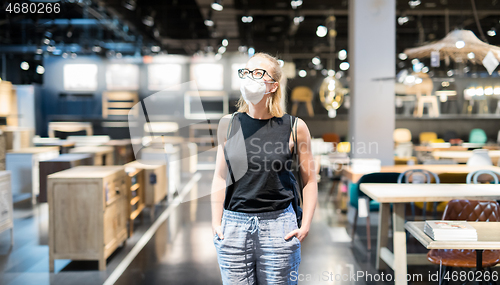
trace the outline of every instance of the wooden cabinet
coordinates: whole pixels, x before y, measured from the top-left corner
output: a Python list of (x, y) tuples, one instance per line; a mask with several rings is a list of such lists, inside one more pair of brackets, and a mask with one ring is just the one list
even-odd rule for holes
[(6, 145), (6, 150), (17, 150), (25, 148), (29, 148), (33, 146), (32, 142), (34, 135), (34, 128), (23, 127), (5, 126), (1, 128), (5, 135)]
[(59, 147), (35, 147), (31, 148), (24, 148), (16, 150), (8, 150), (6, 157), (6, 168), (12, 172), (12, 192), (15, 201), (23, 200), (27, 197), (31, 196), (32, 202), (34, 205), (36, 202), (36, 197), (39, 193), (39, 162), (42, 161), (51, 159), (59, 156)]
[(168, 193), (167, 193), (169, 201), (173, 199), (173, 195), (176, 191), (180, 191), (181, 173), (181, 160), (180, 147), (176, 146), (171, 146), (164, 149), (146, 148), (141, 150), (140, 157), (141, 160), (147, 162), (160, 160), (167, 164), (168, 189)]
[(11, 189), (11, 173), (8, 171), (0, 171), (0, 234), (6, 230), (10, 229), (11, 233), (11, 245), (13, 246), (14, 242), (13, 231), (13, 203)]
[(139, 161), (134, 161), (125, 165), (126, 170), (128, 168), (143, 169), (143, 178), (145, 202), (145, 206), (150, 207), (150, 212), (151, 220), (153, 220), (155, 215), (155, 206), (167, 196), (168, 190), (167, 177), (166, 175), (167, 171), (165, 162), (161, 161), (150, 161), (142, 163)]
[(105, 165), (109, 166), (114, 165), (114, 151), (113, 147), (107, 146), (83, 146), (81, 147), (76, 147), (69, 150), (70, 153), (77, 153), (92, 154), (94, 157), (94, 165), (99, 166)]
[(99, 260), (99, 270), (106, 270), (106, 259), (127, 239), (127, 230), (126, 226), (127, 220), (127, 176), (122, 166), (80, 166), (52, 174), (48, 176), (49, 229), (49, 268), (52, 273), (54, 271), (54, 259), (92, 260)]
[(133, 235), (134, 222), (135, 220), (143, 210), (145, 206), (144, 201), (144, 178), (142, 169), (128, 167), (129, 168), (124, 168), (128, 175), (127, 184), (127, 192), (128, 198), (127, 200), (129, 228), (129, 236)]
[(78, 166), (83, 165), (93, 165), (94, 160), (92, 154), (62, 154), (55, 158), (48, 160), (39, 162), (40, 176), (40, 191), (38, 199), (39, 202), (47, 202), (47, 176), (54, 173)]

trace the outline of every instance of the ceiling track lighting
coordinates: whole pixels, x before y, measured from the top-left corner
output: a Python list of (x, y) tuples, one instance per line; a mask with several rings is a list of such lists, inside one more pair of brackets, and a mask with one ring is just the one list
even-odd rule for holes
[(294, 9), (296, 9), (303, 4), (303, 1), (301, 0), (292, 0), (291, 3), (291, 7)]
[(222, 0), (216, 0), (211, 4), (211, 8), (216, 11), (222, 11), (223, 9), (223, 5)]

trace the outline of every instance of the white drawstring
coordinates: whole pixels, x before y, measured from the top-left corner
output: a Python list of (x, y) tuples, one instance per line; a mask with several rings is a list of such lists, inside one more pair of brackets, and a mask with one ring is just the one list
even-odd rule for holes
[(257, 216), (253, 216), (249, 218), (245, 224), (250, 223), (250, 226), (248, 230), (251, 234), (255, 233), (258, 229), (259, 231), (259, 220)]

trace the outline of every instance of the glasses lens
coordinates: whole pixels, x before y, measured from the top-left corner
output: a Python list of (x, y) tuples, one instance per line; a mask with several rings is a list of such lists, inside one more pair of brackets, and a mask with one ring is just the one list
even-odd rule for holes
[(254, 79), (261, 79), (264, 75), (265, 74), (265, 70), (259, 69), (255, 69), (252, 74)]
[(238, 72), (238, 74), (240, 78), (244, 78), (250, 73), (249, 70), (245, 69), (239, 69)]

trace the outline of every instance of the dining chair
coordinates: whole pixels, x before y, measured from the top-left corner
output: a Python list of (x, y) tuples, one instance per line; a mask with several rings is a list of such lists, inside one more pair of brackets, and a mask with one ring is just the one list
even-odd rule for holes
[(468, 184), (475, 184), (482, 183), (479, 181), (478, 183), (478, 179), (481, 175), (486, 174), (490, 175), (493, 178), (494, 184), (499, 184), (499, 181), (500, 173), (490, 170), (478, 170), (476, 171), (471, 172), (467, 175), (466, 182)]
[[(451, 220), (491, 222), (500, 222), (500, 206), (497, 202), (493, 201), (460, 200), (457, 199), (449, 201), (443, 215), (442, 220)], [(442, 275), (439, 284), (445, 279), (443, 278), (448, 272), (449, 267), (455, 267), (476, 268), (476, 254), (475, 250), (453, 249), (431, 249), (427, 254), (427, 260), (434, 264), (443, 266)], [(482, 254), (482, 267), (486, 268), (494, 266), (500, 262), (500, 250), (484, 250)]]
[[(363, 197), (367, 197), (367, 208), (369, 212), (378, 211), (379, 207), (379, 203), (371, 199), (363, 193), (360, 189), (360, 183), (397, 183), (398, 178), (401, 173), (385, 172), (377, 172), (363, 175), (356, 184), (354, 184), (350, 187), (349, 200), (349, 204), (355, 209), (355, 213), (353, 226), (352, 231), (352, 244), (354, 241), (354, 237), (357, 224), (358, 216), (359, 203), (359, 198)], [(370, 250), (371, 249), (370, 226), (370, 218), (369, 213), (366, 219), (367, 243), (367, 249)]]
[[(441, 183), (438, 175), (433, 172), (423, 169), (412, 169), (404, 172), (399, 175), (397, 182), (399, 184), (403, 183), (403, 177), (406, 184), (413, 183), (424, 183), (431, 184), (432, 180), (437, 184)], [(423, 202), (422, 207), (422, 212), (424, 221), (426, 217), (427, 206), (427, 202)], [(414, 221), (416, 216), (415, 214), (415, 202), (410, 203), (412, 215)], [(437, 204), (435, 201), (433, 204), (433, 216), (435, 216), (437, 212)], [(420, 175), (414, 175), (418, 173)]]

